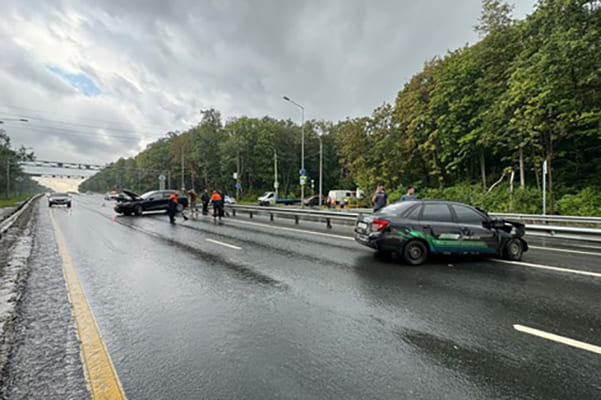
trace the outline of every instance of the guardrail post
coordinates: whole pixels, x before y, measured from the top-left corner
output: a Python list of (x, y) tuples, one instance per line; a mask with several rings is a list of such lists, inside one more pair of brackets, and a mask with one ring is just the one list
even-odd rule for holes
[(331, 219), (330, 218), (326, 218), (326, 220), (327, 228), (330, 229), (332, 228), (331, 221)]
[(295, 224), (298, 225), (299, 223), (299, 219), (298, 215), (295, 215)]
[(236, 209), (232, 209), (232, 214), (235, 218), (236, 214)]
[(270, 221), (274, 221), (274, 217), (273, 213), (270, 213)]
[(249, 213), (250, 220), (251, 219), (253, 219), (253, 214), (251, 210)]

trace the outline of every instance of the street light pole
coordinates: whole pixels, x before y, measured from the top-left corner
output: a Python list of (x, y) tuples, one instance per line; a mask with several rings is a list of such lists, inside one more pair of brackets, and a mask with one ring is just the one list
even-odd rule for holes
[(322, 205), (322, 192), (323, 186), (322, 188), (323, 178), (323, 143), (321, 135), (318, 135), (319, 140), (320, 144), (320, 153), (319, 174), (319, 197), (318, 202), (320, 209)]
[[(295, 102), (288, 97), (284, 95), (283, 99), (291, 103), (300, 108), (301, 112), (301, 171), (305, 171), (304, 160), (304, 107), (301, 105)], [(301, 183), (301, 208), (304, 208), (304, 183)]]

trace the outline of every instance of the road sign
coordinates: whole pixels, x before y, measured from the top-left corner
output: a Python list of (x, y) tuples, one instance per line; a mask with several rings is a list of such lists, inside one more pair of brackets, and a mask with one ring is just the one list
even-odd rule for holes
[(158, 181), (164, 182), (166, 179), (165, 175), (161, 174), (162, 175), (159, 175), (158, 179), (160, 180)]
[(307, 177), (305, 175), (301, 175), (300, 178), (300, 185), (305, 186), (306, 184)]
[(301, 169), (300, 171), (299, 169), (299, 175), (301, 176), (305, 176), (306, 179), (306, 171), (305, 169)]
[(235, 172), (233, 174), (233, 179), (237, 180), (238, 178), (238, 174), (239, 173)]
[(241, 183), (236, 183), (236, 189), (241, 189), (242, 187)]
[(274, 182), (274, 188), (277, 189), (279, 188), (279, 182)]

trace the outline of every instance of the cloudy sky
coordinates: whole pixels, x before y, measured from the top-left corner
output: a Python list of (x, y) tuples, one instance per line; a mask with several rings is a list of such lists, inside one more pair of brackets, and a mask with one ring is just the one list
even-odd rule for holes
[[(349, 116), (365, 115), (385, 101), (391, 102), (407, 80), (422, 67), (424, 61), (479, 39), (473, 30), (480, 11), (480, 0), (328, 0), (324, 1), (282, 0), (229, 1), (225, 0), (137, 0), (1, 0), (0, 9), (0, 119), (15, 145), (32, 146), (40, 159), (97, 163), (106, 163), (119, 157), (132, 155), (169, 130), (183, 130), (199, 122), (199, 110), (214, 107), (226, 118), (243, 115), (299, 119), (298, 111), (281, 98), (285, 94), (305, 106), (307, 119), (339, 120)], [(515, 18), (522, 18), (533, 10), (535, 0), (515, 0)]]

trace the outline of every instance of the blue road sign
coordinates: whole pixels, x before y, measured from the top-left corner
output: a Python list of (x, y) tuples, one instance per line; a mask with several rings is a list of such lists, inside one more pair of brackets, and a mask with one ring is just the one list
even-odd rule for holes
[(301, 169), (300, 171), (299, 169), (299, 175), (303, 176), (306, 175), (306, 171), (305, 169)]
[(241, 189), (242, 187), (241, 183), (236, 183), (236, 187), (237, 189)]

